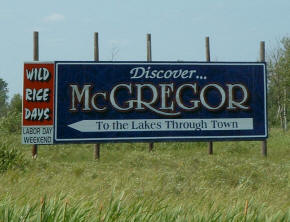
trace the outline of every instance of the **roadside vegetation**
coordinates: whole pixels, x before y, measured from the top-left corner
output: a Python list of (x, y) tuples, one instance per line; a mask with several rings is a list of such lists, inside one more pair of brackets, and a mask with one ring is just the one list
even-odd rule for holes
[[(254, 141), (242, 142), (214, 142), (214, 156), (207, 155), (207, 143), (156, 143), (154, 152), (148, 153), (148, 143), (132, 143), (104, 144), (101, 148), (101, 158), (98, 162), (93, 159), (93, 145), (74, 145), (40, 146), (37, 160), (31, 159), (31, 146), (25, 146), (20, 144), (20, 135), (14, 134), (7, 136), (1, 134), (0, 140), (1, 150), (6, 150), (7, 144), (18, 152), (10, 159), (11, 163), (4, 167), (0, 175), (0, 221), (24, 221), (19, 219), (27, 216), (27, 221), (155, 221), (240, 221), (246, 217), (251, 221), (290, 221), (290, 155), (289, 151), (290, 137), (290, 131), (284, 132), (280, 129), (271, 129), (268, 144), (268, 157), (264, 158), (260, 153), (261, 142)], [(8, 215), (15, 219), (7, 220)], [(247, 201), (249, 208), (244, 208)]]

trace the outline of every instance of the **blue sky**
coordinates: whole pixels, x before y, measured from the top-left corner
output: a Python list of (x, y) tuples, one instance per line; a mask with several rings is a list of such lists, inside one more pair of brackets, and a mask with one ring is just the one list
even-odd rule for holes
[(40, 45), (40, 61), (66, 60), (85, 61), (93, 59), (93, 32), (99, 32), (100, 60), (106, 61), (112, 59), (112, 54), (116, 53), (114, 60), (127, 61), (146, 61), (146, 33), (152, 33), (152, 59), (158, 61), (174, 61), (178, 60), (191, 61), (205, 61), (205, 51), (204, 44), (206, 35), (210, 37), (211, 49), (211, 58), (215, 61), (256, 61), (259, 57), (259, 41), (266, 41), (266, 47), (275, 48), (279, 39), (290, 34), (290, 0), (154, 0), (85, 0), (81, 1), (67, 0), (52, 0), (48, 1), (34, 0), (16, 0), (6, 1), (2, 0), (0, 10), (0, 77), (8, 83), (10, 97), (16, 93), (21, 93), (22, 89), (23, 62), (32, 60), (32, 39), (33, 31), (39, 31)]

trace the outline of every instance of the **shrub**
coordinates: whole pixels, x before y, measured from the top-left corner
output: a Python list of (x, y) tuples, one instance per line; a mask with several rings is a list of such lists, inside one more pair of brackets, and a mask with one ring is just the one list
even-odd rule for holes
[(13, 147), (14, 148), (10, 148), (7, 142), (3, 141), (5, 142), (0, 142), (0, 173), (2, 173), (8, 170), (13, 169), (24, 169), (27, 163), (27, 162), (24, 158), (22, 153), (17, 149)]
[(18, 112), (12, 111), (11, 111), (7, 113), (7, 115), (0, 118), (0, 131), (4, 133), (20, 133), (21, 131), (21, 120), (22, 114)]

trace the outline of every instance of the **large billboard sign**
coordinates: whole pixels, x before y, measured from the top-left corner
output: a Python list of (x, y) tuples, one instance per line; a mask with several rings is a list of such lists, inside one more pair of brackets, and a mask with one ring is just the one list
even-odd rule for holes
[(180, 62), (65, 62), (54, 62), (54, 89), (53, 142), (57, 143), (96, 142), (149, 141), (179, 141), (251, 140), (261, 140), (267, 138), (266, 87), (266, 72), (264, 63), (214, 63)]

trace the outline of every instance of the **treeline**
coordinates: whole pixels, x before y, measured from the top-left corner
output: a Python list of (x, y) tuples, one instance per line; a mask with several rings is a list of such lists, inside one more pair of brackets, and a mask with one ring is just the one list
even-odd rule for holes
[(285, 130), (286, 132), (290, 117), (289, 107), (290, 109), (290, 37), (284, 37), (281, 41), (280, 45), (275, 49), (269, 52), (267, 60), (268, 64), (268, 109), (269, 113), (268, 114), (270, 126), (279, 126)]
[[(280, 127), (286, 131), (289, 123), (290, 115), (289, 108), (290, 110), (290, 37), (284, 37), (281, 41), (278, 47), (273, 50), (267, 50), (267, 62), (268, 84), (268, 109), (269, 127)], [(4, 80), (0, 78), (0, 133), (11, 133), (15, 132), (20, 133), (21, 129), (22, 103), (22, 97), (18, 94), (14, 95), (10, 102), (8, 100), (8, 84)]]
[(22, 98), (20, 94), (15, 94), (11, 100), (12, 101), (8, 102), (8, 85), (4, 80), (0, 78), (0, 133), (20, 133), (21, 129), (21, 125), (22, 121), (21, 122), (22, 112)]

